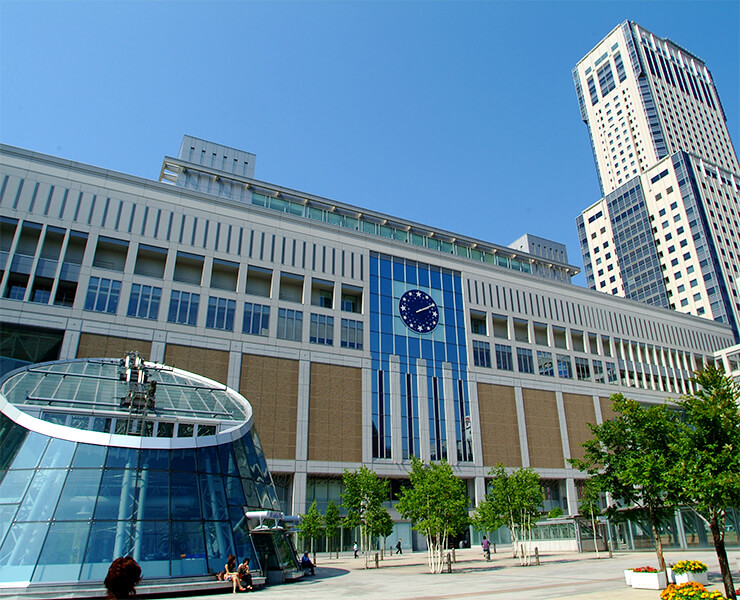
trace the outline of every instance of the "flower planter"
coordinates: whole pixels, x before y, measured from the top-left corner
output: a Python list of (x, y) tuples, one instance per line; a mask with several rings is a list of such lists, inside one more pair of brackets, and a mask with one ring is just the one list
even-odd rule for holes
[(626, 584), (626, 585), (631, 586), (631, 580), (633, 572), (633, 570), (631, 569), (627, 569), (623, 571), (625, 572), (624, 573)]
[(651, 573), (649, 572), (634, 572), (633, 570), (631, 577), (631, 586), (636, 589), (648, 589), (659, 590), (667, 587), (666, 576), (664, 572)]
[(703, 585), (708, 585), (708, 576), (707, 572), (686, 572), (681, 574), (674, 573), (676, 584), (679, 585), (692, 581), (697, 582)]
[(667, 583), (670, 584), (676, 584), (675, 575), (671, 567), (667, 567), (666, 572), (667, 570)]

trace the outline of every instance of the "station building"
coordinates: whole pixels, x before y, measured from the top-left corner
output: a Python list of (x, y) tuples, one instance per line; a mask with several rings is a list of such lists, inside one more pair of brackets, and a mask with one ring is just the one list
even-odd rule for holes
[[(392, 482), (389, 507), (408, 474), (411, 455), (428, 461), (446, 459), (466, 484), (472, 507), (484, 497), (487, 473), (496, 464), (533, 467), (543, 478), (546, 511), (559, 506), (566, 515), (576, 514), (582, 477), (566, 460), (581, 454), (580, 443), (591, 437), (587, 426), (611, 416), (609, 396), (617, 391), (649, 404), (692, 391), (691, 372), (721, 359), (729, 372), (734, 355), (717, 353), (734, 342), (731, 326), (572, 285), (571, 278), (579, 269), (569, 264), (563, 245), (531, 236), (506, 246), (255, 179), (255, 155), (186, 135), (177, 157), (165, 157), (158, 182), (5, 145), (0, 146), (0, 363), (5, 371), (35, 362), (118, 357), (135, 350), (151, 362), (199, 374), (237, 391), (248, 400), (283, 513), (302, 514), (314, 498), (323, 512), (330, 500), (340, 501), (342, 472), (365, 465)], [(406, 548), (424, 546), (393, 509), (395, 536)], [(154, 430), (142, 429), (140, 443), (154, 442)], [(0, 554), (0, 575), (8, 560)]]

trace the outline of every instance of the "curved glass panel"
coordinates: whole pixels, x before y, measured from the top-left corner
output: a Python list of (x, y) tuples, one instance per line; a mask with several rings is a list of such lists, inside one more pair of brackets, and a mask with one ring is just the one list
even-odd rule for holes
[(131, 519), (135, 497), (135, 486), (136, 472), (131, 469), (104, 470), (95, 512), (95, 520), (114, 520)]
[(12, 469), (30, 469), (35, 468), (38, 464), (40, 459), (44, 452), (49, 441), (49, 437), (33, 432), (28, 435), (11, 465)]
[(201, 504), (199, 494), (197, 478), (195, 473), (179, 472), (172, 472), (172, 479), (171, 512), (173, 518), (187, 520), (201, 519)]
[(105, 462), (108, 449), (107, 447), (88, 444), (77, 444), (77, 449), (71, 466), (81, 468), (102, 468)]
[(23, 470), (19, 471), (9, 471), (0, 485), (0, 504), (7, 504), (14, 503), (19, 504), (22, 500), (34, 475), (34, 471), (30, 470)]
[(40, 465), (43, 468), (65, 468), (69, 466), (74, 453), (76, 444), (74, 442), (58, 439), (52, 439), (49, 443)]
[(16, 523), (10, 529), (0, 550), (0, 581), (19, 581), (30, 580), (44, 539), (49, 527), (48, 523)]
[(67, 473), (66, 469), (37, 470), (16, 516), (16, 521), (46, 521), (50, 519), (53, 513)]
[(51, 524), (48, 535), (46, 539), (33, 576), (33, 581), (37, 582), (54, 581), (78, 581), (90, 527), (86, 523), (78, 522), (57, 522)]
[(171, 574), (175, 576), (196, 575), (210, 572), (207, 568), (203, 527), (202, 522), (178, 521), (172, 521), (171, 553)]
[(170, 487), (170, 475), (168, 471), (141, 471), (139, 478), (139, 500), (137, 508), (137, 517), (140, 519), (165, 519), (169, 518), (170, 512), (169, 497)]
[(54, 516), (57, 521), (65, 520), (69, 521), (88, 520), (92, 517), (98, 495), (102, 471), (95, 469), (78, 469), (70, 471), (66, 481)]
[(170, 522), (166, 521), (138, 521), (136, 526), (135, 539), (134, 557), (140, 565), (147, 578), (166, 577), (170, 575)]

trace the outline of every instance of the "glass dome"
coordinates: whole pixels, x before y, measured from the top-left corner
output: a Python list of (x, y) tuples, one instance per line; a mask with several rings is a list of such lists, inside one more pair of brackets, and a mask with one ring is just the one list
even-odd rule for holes
[(164, 365), (148, 363), (132, 353), (123, 359), (86, 359), (29, 365), (0, 379), (0, 585), (102, 581), (113, 558), (128, 555), (138, 560), (146, 579), (205, 575), (222, 570), (229, 555), (249, 556), (257, 569), (261, 563), (250, 537), (245, 510), (279, 510), (279, 504), (252, 419), (252, 410), (245, 397), (215, 381)]

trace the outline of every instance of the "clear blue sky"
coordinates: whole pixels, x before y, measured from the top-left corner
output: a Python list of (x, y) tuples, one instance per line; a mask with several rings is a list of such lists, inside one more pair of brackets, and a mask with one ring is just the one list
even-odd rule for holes
[(323, 2), (112, 2), (0, 1), (0, 142), (156, 180), (164, 155), (176, 155), (183, 133), (257, 153), (256, 178), (505, 245), (527, 232), (566, 243), (571, 263), (582, 266), (574, 218), (600, 195), (586, 128), (580, 119), (571, 72), (576, 63), (614, 27), (626, 19), (636, 21), (660, 37), (668, 37), (707, 62), (718, 87), (734, 143), (740, 144), (740, 1), (721, 1)]

